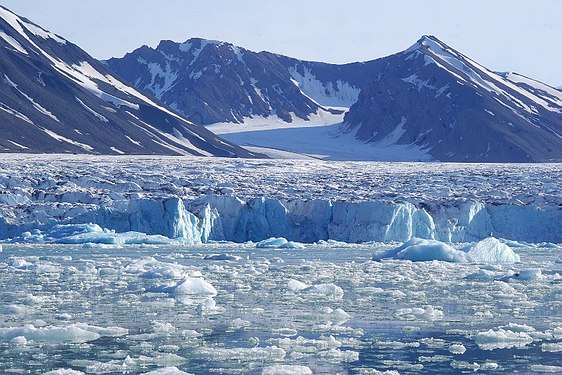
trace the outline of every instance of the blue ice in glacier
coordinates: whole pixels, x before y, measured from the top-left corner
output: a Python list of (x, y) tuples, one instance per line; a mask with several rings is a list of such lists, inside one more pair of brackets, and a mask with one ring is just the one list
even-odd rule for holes
[[(56, 225), (86, 225), (91, 223), (107, 230), (106, 234), (135, 232), (163, 236), (176, 242), (192, 244), (213, 241), (258, 242), (271, 238), (285, 238), (288, 242), (311, 243), (331, 240), (351, 243), (374, 242), (405, 242), (414, 237), (451, 243), (479, 241), (491, 236), (523, 243), (562, 242), (562, 215), (559, 208), (558, 180), (561, 172), (559, 166), (543, 165), (530, 167), (493, 165), (489, 166), (363, 163), (338, 163), (271, 161), (263, 162), (212, 160), (204, 163), (189, 159), (145, 159), (139, 164), (135, 159), (99, 160), (92, 164), (88, 158), (76, 160), (37, 156), (35, 161), (11, 156), (0, 163), (0, 240), (54, 241), (55, 237), (45, 237)], [(99, 229), (98, 240), (108, 241)], [(164, 168), (171, 168), (174, 173), (162, 174)], [(230, 186), (226, 194), (223, 186)]]
[(261, 241), (256, 244), (256, 248), (271, 248), (288, 249), (292, 248), (293, 249), (303, 249), (304, 245), (299, 243), (293, 242), (281, 237), (271, 237), (273, 238), (266, 239)]
[(41, 243), (76, 244), (101, 244), (114, 245), (137, 244), (170, 244), (171, 240), (167, 237), (160, 235), (149, 235), (145, 233), (132, 231), (118, 233), (114, 230), (103, 228), (97, 224), (89, 223), (84, 224), (59, 224), (44, 232), (37, 230), (30, 232), (24, 232), (21, 236), (14, 239), (14, 242)]
[[(238, 242), (254, 241), (258, 242), (274, 237), (296, 242), (309, 243), (325, 240), (332, 240), (354, 243), (374, 241), (380, 242), (407, 241), (414, 237), (437, 240), (450, 243), (477, 241), (491, 236), (534, 243), (547, 241), (557, 243), (562, 241), (561, 216), (557, 209), (548, 209), (531, 206), (502, 205), (498, 206), (468, 201), (450, 205), (440, 205), (430, 209), (416, 206), (409, 202), (353, 202), (322, 200), (296, 200), (290, 201), (274, 198), (256, 198), (245, 200), (232, 196), (205, 195), (193, 200), (184, 200), (180, 198), (157, 199), (153, 198), (130, 199), (123, 204), (104, 206), (72, 216), (71, 208), (67, 219), (59, 220), (49, 216), (42, 225), (36, 221), (13, 224), (0, 224), (0, 239), (27, 237), (29, 243), (35, 228), (44, 233), (59, 224), (82, 224), (95, 223), (100, 227), (120, 233), (137, 232), (149, 235), (159, 235), (187, 243), (197, 243), (224, 240)], [(135, 241), (122, 240), (127, 244)]]

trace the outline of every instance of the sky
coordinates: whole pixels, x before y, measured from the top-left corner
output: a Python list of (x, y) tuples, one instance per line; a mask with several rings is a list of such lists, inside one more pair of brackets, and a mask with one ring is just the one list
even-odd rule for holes
[(562, 0), (273, 0), (13, 0), (0, 0), (0, 4), (80, 46), (94, 57), (101, 59), (119, 57), (143, 45), (156, 46), (160, 40), (167, 39), (181, 42), (193, 37), (199, 37), (225, 41), (256, 51), (266, 50), (302, 59), (339, 63), (369, 60), (399, 52), (414, 44), (422, 35), (434, 35), (450, 46), (494, 71), (515, 71), (557, 87), (562, 85)]

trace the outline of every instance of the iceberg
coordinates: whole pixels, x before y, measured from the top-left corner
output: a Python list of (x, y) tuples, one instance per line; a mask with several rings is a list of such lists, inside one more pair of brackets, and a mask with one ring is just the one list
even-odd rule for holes
[(127, 334), (128, 330), (118, 327), (113, 327), (105, 328), (79, 323), (64, 326), (35, 327), (32, 323), (19, 327), (0, 328), (0, 339), (5, 340), (10, 340), (22, 337), (29, 341), (42, 342), (48, 344), (77, 343), (84, 343), (96, 340), (104, 336), (122, 336)]
[(185, 278), (178, 283), (174, 288), (174, 294), (177, 296), (184, 296), (209, 297), (213, 297), (217, 295), (217, 290), (208, 282), (200, 278)]
[(97, 224), (89, 223), (84, 224), (62, 224), (56, 225), (47, 231), (34, 230), (34, 232), (24, 232), (20, 237), (16, 237), (12, 242), (43, 243), (74, 244), (93, 244), (116, 245), (139, 244), (157, 244), (162, 245), (171, 243), (170, 239), (161, 235), (149, 235), (145, 233), (131, 231), (127, 232), (118, 233), (114, 230), (103, 228)]
[(418, 238), (413, 238), (398, 247), (388, 250), (384, 250), (373, 255), (373, 260), (378, 261), (384, 259), (398, 259), (414, 261), (442, 261), (460, 263), (472, 262), (473, 263), (515, 263), (520, 261), (520, 257), (507, 245), (492, 237), (490, 237), (470, 245), (460, 250), (455, 249), (449, 244), (435, 240), (429, 240)]
[(467, 254), (471, 262), (480, 263), (516, 263), (520, 261), (520, 258), (508, 245), (501, 242), (497, 239), (492, 237), (489, 237), (472, 245), (467, 248)]
[(428, 240), (417, 238), (413, 238), (399, 247), (380, 253), (374, 255), (372, 260), (379, 260), (387, 258), (399, 259), (415, 261), (427, 261), (438, 260), (450, 262), (468, 262), (467, 254), (459, 250), (457, 250), (445, 243), (434, 240)]
[(268, 239), (261, 241), (256, 244), (256, 248), (261, 248), (268, 249), (272, 248), (287, 249), (303, 249), (304, 245), (299, 243), (293, 242), (281, 237), (279, 238), (272, 237)]
[(530, 269), (524, 269), (510, 275), (504, 277), (499, 280), (507, 282), (520, 281), (530, 281), (541, 280), (543, 277), (541, 269), (537, 268), (532, 268)]

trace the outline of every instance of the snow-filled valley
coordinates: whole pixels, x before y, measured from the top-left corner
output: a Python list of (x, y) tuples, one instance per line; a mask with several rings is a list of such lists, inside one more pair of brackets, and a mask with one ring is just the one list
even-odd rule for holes
[(0, 373), (95, 374), (297, 374), (456, 373), (477, 371), (535, 373), (561, 371), (558, 354), (562, 349), (561, 287), (562, 283), (560, 188), (562, 164), (485, 164), (328, 162), (317, 160), (264, 160), (145, 156), (23, 155), (5, 154), (0, 164)]

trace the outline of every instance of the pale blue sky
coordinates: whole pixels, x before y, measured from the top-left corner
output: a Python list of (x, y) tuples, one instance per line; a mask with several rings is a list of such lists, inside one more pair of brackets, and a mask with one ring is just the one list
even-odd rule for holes
[(409, 47), (423, 34), (433, 34), (446, 43), (491, 69), (501, 71), (512, 70), (556, 86), (562, 85), (562, 0), (386, 0), (179, 0), (0, 0), (2, 5), (79, 45), (95, 57), (102, 59), (122, 55), (144, 44), (155, 47), (161, 39), (183, 41), (191, 37), (201, 37), (227, 41), (256, 51), (267, 50), (299, 58), (339, 63), (373, 59), (394, 53)]

